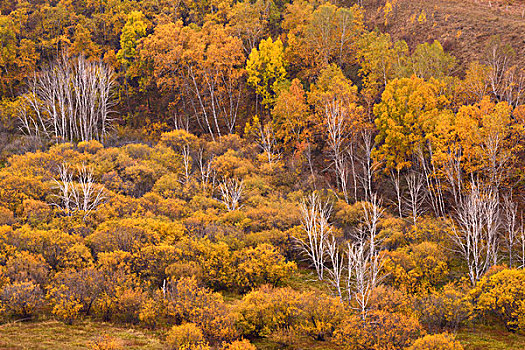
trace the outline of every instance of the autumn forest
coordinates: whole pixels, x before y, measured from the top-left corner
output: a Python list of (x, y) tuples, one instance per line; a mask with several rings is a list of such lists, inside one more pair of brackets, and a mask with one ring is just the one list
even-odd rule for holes
[[(525, 349), (525, 98), (524, 41), (510, 25), (523, 29), (525, 6), (517, 1), (399, 0), (1, 0), (0, 11), (0, 349), (94, 349), (253, 350), (257, 349), (430, 350)], [(473, 14), (469, 20), (490, 23), (506, 32), (479, 28), (443, 12), (456, 6)]]

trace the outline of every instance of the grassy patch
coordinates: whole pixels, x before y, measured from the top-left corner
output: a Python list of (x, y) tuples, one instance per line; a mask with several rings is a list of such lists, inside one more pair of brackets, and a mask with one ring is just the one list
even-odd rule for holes
[(330, 294), (330, 290), (327, 283), (318, 280), (316, 273), (311, 269), (302, 268), (298, 268), (296, 272), (288, 277), (284, 284), (296, 290), (303, 291), (309, 291), (311, 290), (318, 291)]
[(0, 325), (0, 349), (62, 349), (66, 350), (87, 349), (99, 338), (103, 335), (107, 335), (113, 338), (126, 349), (144, 349), (148, 350), (159, 349), (163, 349), (161, 342), (154, 334), (149, 334), (142, 330), (116, 327), (111, 324), (85, 321), (69, 326), (57, 321), (44, 321), (46, 322), (14, 323)]
[(459, 340), (466, 350), (510, 350), (525, 349), (525, 336), (509, 332), (501, 327), (495, 327), (481, 326), (477, 325), (476, 327), (461, 330), (457, 335), (457, 339)]
[[(115, 339), (126, 349), (161, 350), (163, 346), (157, 334), (139, 329), (119, 327), (106, 323), (85, 321), (69, 326), (56, 321), (43, 321), (45, 322), (13, 323), (0, 325), (0, 349), (16, 350), (21, 349), (35, 349), (72, 350), (89, 349), (93, 343), (103, 335), (107, 335)], [(457, 334), (457, 338), (467, 350), (510, 350), (525, 349), (525, 335), (510, 333), (501, 327), (476, 325), (475, 327), (463, 329)], [(308, 337), (282, 333), (271, 337), (258, 339), (253, 341), (259, 350), (298, 349), (329, 350), (339, 349), (336, 345), (329, 342), (316, 341)]]
[[(459, 332), (456, 337), (459, 340), (466, 350), (520, 350), (525, 349), (525, 335), (513, 334), (498, 326), (478, 326), (464, 329)], [(325, 350), (330, 350), (341, 349), (336, 345), (329, 342), (315, 341), (310, 338), (302, 336), (291, 337), (281, 334), (255, 340), (253, 342), (259, 350), (277, 350), (281, 349), (290, 350), (304, 349)]]
[(251, 342), (256, 346), (258, 350), (295, 350), (300, 349), (323, 350), (336, 350), (341, 348), (333, 343), (322, 341), (316, 341), (310, 338), (306, 337), (298, 337), (285, 339), (281, 339), (278, 335), (277, 337), (273, 337), (257, 339)]

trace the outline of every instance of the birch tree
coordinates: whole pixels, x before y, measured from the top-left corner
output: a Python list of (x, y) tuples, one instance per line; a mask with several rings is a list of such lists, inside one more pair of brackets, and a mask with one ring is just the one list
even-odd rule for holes
[(498, 231), (500, 224), (500, 212), (498, 195), (491, 189), (484, 188), (479, 184), (472, 180), (470, 192), (462, 201), (456, 211), (456, 221), (459, 228), (453, 230), (452, 238), (455, 243), (458, 252), (466, 263), (468, 268), (468, 273), (470, 280), (473, 286), (482, 277), (489, 268), (497, 263), (498, 255)]
[[(379, 164), (373, 160), (372, 155), (374, 149), (376, 145), (374, 141), (373, 133), (369, 128), (365, 128), (361, 134), (361, 155), (360, 159), (361, 169), (362, 176), (357, 176), (362, 187), (364, 192), (364, 199), (367, 201), (371, 200), (373, 193), (373, 181), (376, 174), (378, 170)], [(355, 170), (355, 165), (351, 167)], [(355, 173), (357, 170), (352, 171)], [(352, 159), (352, 165), (354, 162)], [(356, 197), (357, 200), (357, 194)]]
[(520, 269), (521, 269), (525, 268), (525, 230), (523, 230), (523, 223), (520, 228), (520, 233), (519, 238), (521, 247), (520, 261)]
[(103, 203), (104, 203), (107, 197), (106, 196), (104, 186), (96, 184), (94, 180), (93, 171), (84, 165), (78, 168), (78, 180), (79, 189), (72, 192), (76, 208), (82, 212), (84, 220)]
[(523, 103), (525, 96), (523, 92), (525, 85), (525, 75), (523, 70), (519, 68), (516, 58), (516, 53), (510, 45), (506, 45), (502, 43), (501, 38), (495, 35), (491, 40), (486, 50), (484, 62), (488, 68), (487, 80), (488, 89), (497, 100), (506, 102), (515, 107)]
[(513, 198), (509, 195), (503, 197), (503, 208), (502, 213), (504, 228), (504, 232), (503, 237), (507, 252), (508, 255), (509, 267), (513, 269), (514, 255), (515, 251), (518, 244), (519, 236), (517, 205), (512, 199)]
[(381, 253), (381, 242), (378, 238), (378, 223), (383, 214), (377, 194), (372, 194), (369, 202), (363, 204), (363, 218), (350, 241), (346, 245), (346, 250), (339, 248), (333, 236), (326, 238), (326, 262), (327, 280), (335, 290), (341, 300), (345, 300), (359, 311), (364, 321), (366, 317), (372, 292), (380, 283), (383, 260)]
[(245, 59), (241, 39), (229, 35), (223, 26), (208, 21), (201, 27), (185, 26), (181, 20), (174, 23), (167, 23), (158, 25), (153, 34), (144, 39), (141, 49), (142, 58), (152, 62), (155, 80), (157, 84), (163, 91), (182, 96), (182, 106), (178, 106), (178, 110), (182, 113), (189, 113), (197, 123), (200, 128), (211, 136), (213, 140), (225, 133), (232, 133), (236, 125), (240, 101), (244, 86), (242, 65)]
[(189, 182), (191, 174), (192, 164), (192, 159), (191, 154), (190, 145), (186, 143), (182, 147), (181, 153), (182, 155), (182, 159), (184, 170), (184, 177), (179, 181), (183, 184), (187, 184)]
[(269, 123), (265, 125), (259, 123), (258, 130), (258, 142), (259, 146), (266, 156), (268, 161), (268, 163), (272, 164), (277, 161), (281, 158), (281, 154), (277, 149), (277, 140), (273, 128)]
[(426, 197), (424, 180), (422, 175), (413, 171), (406, 176), (407, 189), (408, 195), (405, 199), (408, 207), (409, 215), (412, 217), (413, 223), (416, 227), (418, 218), (423, 212), (423, 203)]
[(222, 198), (221, 202), (225, 205), (228, 211), (233, 211), (241, 208), (240, 202), (244, 188), (244, 182), (241, 180), (228, 178), (219, 184), (219, 190)]
[(326, 252), (328, 257), (328, 261), (329, 265), (327, 269), (328, 276), (327, 280), (336, 291), (338, 297), (342, 300), (344, 300), (344, 285), (345, 263), (346, 263), (344, 253), (342, 253), (336, 240), (334, 236), (330, 236), (327, 241), (326, 248)]
[(53, 204), (62, 210), (65, 214), (69, 216), (73, 213), (74, 209), (73, 202), (73, 191), (74, 193), (73, 174), (65, 164), (59, 165), (58, 174), (58, 179), (53, 179), (55, 189), (58, 190), (58, 194), (56, 194), (57, 202)]
[(23, 96), (25, 102), (24, 107), (19, 110), (19, 117), (22, 131), (32, 136), (40, 136), (53, 139), (58, 142), (73, 141), (104, 140), (113, 123), (112, 110), (116, 103), (113, 92), (115, 85), (115, 79), (112, 69), (103, 63), (88, 61), (82, 56), (71, 58), (64, 53), (59, 59), (43, 70), (34, 74), (29, 80), (29, 92)]
[(95, 182), (92, 170), (83, 165), (78, 167), (76, 176), (67, 164), (60, 164), (58, 172), (58, 179), (54, 179), (55, 188), (58, 193), (54, 195), (57, 200), (53, 204), (63, 211), (67, 216), (71, 216), (77, 212), (81, 213), (84, 220), (93, 212), (97, 210), (99, 206), (105, 202), (107, 198), (104, 186), (100, 185)]
[(334, 99), (325, 103), (325, 117), (326, 121), (329, 147), (334, 169), (339, 187), (342, 191), (345, 199), (349, 203), (348, 185), (349, 171), (347, 163), (347, 152), (346, 148), (347, 136), (347, 128), (345, 119), (346, 117), (344, 108), (341, 106), (340, 102)]
[(348, 243), (348, 266), (347, 293), (350, 300), (355, 302), (363, 320), (365, 321), (372, 291), (378, 286), (383, 262), (382, 255), (380, 254), (381, 248), (380, 241), (377, 236), (378, 232), (378, 223), (383, 214), (383, 211), (380, 206), (380, 201), (376, 194), (372, 194), (370, 203), (363, 203), (364, 216), (354, 235), (354, 239)]
[(301, 250), (315, 269), (319, 280), (323, 280), (325, 267), (327, 243), (331, 233), (332, 229), (329, 223), (329, 218), (331, 214), (332, 208), (328, 203), (323, 203), (316, 193), (313, 193), (305, 199), (304, 199), (300, 206), (301, 215), (302, 217), (301, 221), (302, 227), (306, 234), (306, 238), (295, 238)]
[(212, 166), (213, 158), (206, 160), (204, 154), (204, 149), (200, 147), (198, 155), (198, 166), (200, 178), (200, 182), (203, 190), (208, 190), (211, 186), (211, 190), (213, 190), (215, 186), (216, 180), (216, 173)]

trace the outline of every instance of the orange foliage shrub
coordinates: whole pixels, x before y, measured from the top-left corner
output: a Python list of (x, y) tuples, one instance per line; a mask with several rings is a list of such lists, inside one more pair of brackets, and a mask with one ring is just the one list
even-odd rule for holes
[(6, 262), (6, 276), (13, 282), (17, 282), (32, 281), (42, 286), (47, 282), (49, 270), (49, 267), (41, 255), (32, 254), (25, 251), (18, 252)]
[(268, 286), (264, 286), (256, 290), (248, 293), (237, 306), (236, 310), (239, 315), (237, 325), (245, 336), (267, 336), (276, 330), (290, 328), (297, 324), (300, 314), (300, 293), (290, 288), (284, 288), (274, 289)]
[(167, 335), (166, 341), (170, 349), (175, 350), (205, 350), (209, 348), (204, 338), (203, 333), (197, 325), (193, 323), (187, 323), (177, 326), (173, 326), (169, 331)]
[(166, 287), (166, 292), (164, 296), (165, 308), (164, 312), (168, 319), (174, 321), (177, 325), (186, 322), (191, 322), (196, 324), (202, 331), (207, 338), (211, 340), (232, 340), (236, 335), (236, 330), (234, 326), (235, 319), (228, 307), (224, 302), (222, 296), (198, 285), (196, 278), (183, 278), (177, 281), (170, 281)]
[(359, 316), (353, 316), (344, 321), (340, 328), (336, 330), (334, 337), (336, 343), (340, 345), (342, 349), (351, 350), (383, 349), (385, 350), (404, 349), (409, 346), (418, 338), (424, 334), (424, 330), (416, 319), (397, 313), (390, 313), (382, 311), (371, 311), (364, 322)]
[(387, 312), (396, 313), (396, 312), (407, 313), (411, 310), (411, 300), (408, 295), (393, 287), (384, 285), (380, 285), (374, 289), (371, 294), (370, 301), (371, 308), (375, 310), (379, 310)]
[(10, 225), (14, 224), (15, 220), (14, 216), (12, 211), (0, 205), (0, 225)]
[(491, 314), (495, 315), (503, 321), (507, 329), (511, 331), (519, 331), (525, 329), (525, 270), (506, 269), (489, 276), (485, 276), (476, 286), (471, 292), (476, 310), (479, 314)]
[(453, 336), (447, 333), (442, 334), (428, 335), (422, 338), (416, 340), (412, 346), (407, 349), (409, 350), (463, 350), (463, 346), (459, 342), (455, 340)]
[(445, 281), (448, 271), (447, 257), (442, 250), (437, 244), (430, 242), (422, 242), (422, 243), (408, 247), (408, 249), (386, 252), (385, 266), (386, 280), (396, 287), (411, 293), (426, 292), (439, 285)]
[(89, 314), (95, 302), (103, 290), (104, 277), (101, 272), (92, 268), (77, 270), (66, 270), (56, 274), (53, 283), (49, 288), (47, 298), (50, 300), (53, 307), (52, 313), (58, 318), (66, 323), (71, 324), (79, 317), (81, 312)]
[(451, 284), (447, 284), (441, 291), (435, 291), (427, 295), (418, 297), (414, 302), (414, 310), (421, 323), (428, 329), (434, 331), (438, 331), (446, 328), (455, 330), (465, 322), (469, 320), (473, 314), (473, 306), (469, 298), (468, 293), (458, 288)]
[(344, 305), (336, 298), (313, 292), (299, 292), (289, 288), (272, 288), (268, 286), (264, 286), (245, 295), (236, 308), (239, 317), (237, 324), (245, 336), (268, 336), (276, 331), (287, 330), (295, 330), (319, 340), (329, 338), (347, 315)]
[(233, 343), (223, 345), (223, 346), (222, 350), (256, 350), (257, 348), (247, 340), (243, 339), (244, 340), (238, 340), (231, 342)]
[(24, 282), (17, 282), (4, 286), (0, 293), (1, 307), (7, 314), (24, 318), (35, 315), (44, 302), (42, 289), (38, 285), (31, 281)]

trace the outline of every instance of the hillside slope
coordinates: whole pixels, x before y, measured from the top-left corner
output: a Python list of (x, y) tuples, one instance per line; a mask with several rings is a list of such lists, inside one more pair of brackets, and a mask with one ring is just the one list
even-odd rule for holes
[(520, 65), (525, 64), (525, 4), (516, 2), (511, 5), (499, 1), (432, 0), (399, 0), (395, 2), (391, 12), (386, 16), (387, 22), (385, 27), (384, 0), (368, 2), (364, 4), (367, 11), (367, 20), (370, 27), (377, 27), (388, 32), (396, 39), (404, 39), (412, 48), (421, 42), (438, 40), (442, 43), (445, 49), (453, 53), (458, 59), (459, 67), (464, 70), (464, 63), (474, 60), (481, 60), (488, 44), (492, 36), (498, 35), (505, 44), (510, 44), (516, 52), (516, 57)]

